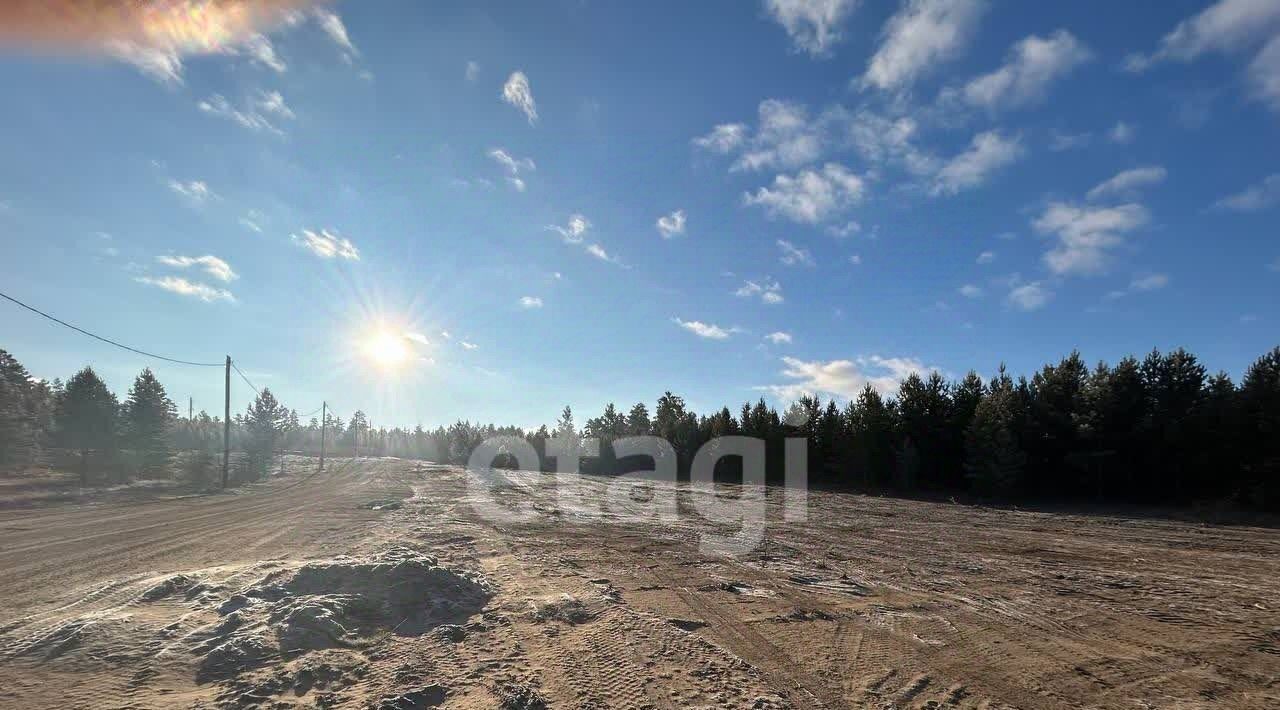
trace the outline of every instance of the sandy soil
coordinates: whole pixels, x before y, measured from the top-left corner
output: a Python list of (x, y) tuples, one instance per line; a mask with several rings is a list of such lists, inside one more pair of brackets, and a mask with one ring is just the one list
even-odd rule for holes
[(1201, 526), (1167, 521), (988, 509), (811, 492), (808, 523), (783, 523), (777, 490), (768, 494), (770, 522), (764, 545), (742, 556), (702, 551), (699, 540), (724, 528), (697, 516), (693, 503), (710, 492), (680, 487), (681, 520), (659, 526), (623, 521), (603, 505), (606, 481), (576, 477), (556, 490), (544, 476), (513, 474), (500, 492), (507, 502), (534, 503), (534, 519), (518, 523), (481, 516), (466, 472), (393, 460), (339, 461), (321, 475), (297, 459), (286, 476), (236, 494), (62, 505), (0, 512), (0, 707), (39, 707), (707, 708), (1280, 708), (1280, 532), (1262, 528)]

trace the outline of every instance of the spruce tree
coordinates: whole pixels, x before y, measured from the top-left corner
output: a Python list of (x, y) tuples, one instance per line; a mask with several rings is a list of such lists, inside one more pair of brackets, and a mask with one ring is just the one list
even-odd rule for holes
[(86, 367), (71, 378), (66, 384), (60, 396), (57, 408), (57, 425), (60, 445), (80, 452), (80, 482), (82, 487), (87, 484), (90, 451), (103, 452), (113, 450), (116, 444), (119, 404), (116, 397), (90, 367)]
[(149, 476), (163, 473), (167, 467), (169, 455), (169, 430), (176, 418), (176, 407), (149, 367), (138, 375), (130, 389), (123, 408), (124, 427), (127, 445), (133, 449), (137, 458), (139, 472)]

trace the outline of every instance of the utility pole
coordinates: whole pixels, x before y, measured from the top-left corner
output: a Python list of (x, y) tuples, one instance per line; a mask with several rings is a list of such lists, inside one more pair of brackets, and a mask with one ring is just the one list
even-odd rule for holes
[(325, 453), (325, 440), (327, 424), (327, 402), (322, 402), (322, 426), (320, 448), (319, 470), (324, 471)]
[(193, 420), (193, 397), (189, 397), (189, 414), (188, 418), (189, 422)]
[(222, 467), (222, 488), (226, 489), (228, 483), (230, 443), (231, 419), (231, 407), (230, 403), (231, 389), (231, 378), (232, 358), (228, 355), (225, 362), (225, 388), (224, 411), (224, 451)]

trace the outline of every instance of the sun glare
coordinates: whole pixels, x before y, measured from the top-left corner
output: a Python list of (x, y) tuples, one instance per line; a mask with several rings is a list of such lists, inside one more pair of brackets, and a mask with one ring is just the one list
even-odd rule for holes
[(411, 359), (412, 354), (405, 337), (401, 334), (383, 330), (375, 333), (363, 344), (363, 353), (373, 364), (384, 370), (396, 370)]

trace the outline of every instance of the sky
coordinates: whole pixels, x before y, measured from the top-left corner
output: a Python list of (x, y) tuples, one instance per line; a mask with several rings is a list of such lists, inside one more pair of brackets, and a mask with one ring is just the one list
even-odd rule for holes
[[(887, 393), (909, 371), (1028, 373), (1077, 349), (1091, 362), (1183, 346), (1238, 380), (1251, 361), (1276, 345), (1280, 272), (1280, 4), (1271, 0), (1039, 3), (993, 0), (791, 0), (622, 3), (581, 0), (518, 2), (384, 0), (320, 5), (181, 0), (105, 19), (83, 9), (95, 3), (59, 0), (0, 24), (0, 80), (7, 96), (0, 117), (0, 290), (78, 326), (165, 357), (217, 363), (229, 354), (250, 382), (304, 414), (328, 401), (340, 417), (362, 408), (375, 425), (433, 426), (463, 419), (531, 426), (552, 422), (566, 403), (582, 418), (674, 391), (701, 413), (763, 397), (780, 406), (805, 391), (845, 400), (869, 383)], [(142, 367), (151, 365), (179, 404), (221, 413), (223, 372), (160, 362), (107, 346), (0, 302), (0, 343), (40, 378), (66, 378), (89, 363), (121, 394)], [(236, 376), (232, 409), (243, 412), (254, 393)]]

